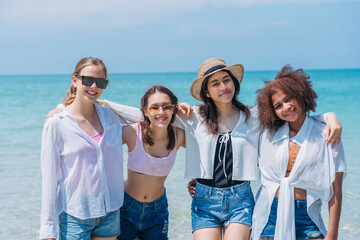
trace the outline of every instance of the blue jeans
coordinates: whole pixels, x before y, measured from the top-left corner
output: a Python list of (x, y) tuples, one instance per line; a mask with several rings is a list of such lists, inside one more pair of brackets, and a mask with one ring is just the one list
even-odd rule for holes
[(119, 209), (108, 213), (102, 217), (86, 219), (83, 220), (72, 216), (63, 211), (59, 216), (59, 240), (91, 240), (92, 237), (104, 238), (117, 237), (120, 233), (120, 223), (119, 219), (120, 211)]
[[(295, 221), (296, 239), (305, 239), (324, 238), (324, 236), (319, 229), (311, 219), (307, 212), (307, 200), (295, 200)], [(277, 214), (278, 198), (274, 198), (271, 208), (271, 210), (267, 224), (263, 230), (262, 234), (261, 234), (260, 238), (274, 238), (276, 222)]]
[(152, 202), (146, 203), (140, 202), (133, 198), (125, 192), (124, 195), (124, 203), (120, 210), (120, 217), (121, 235), (117, 237), (120, 240), (132, 240), (136, 238), (140, 238), (142, 240), (152, 240), (156, 239), (159, 240), (168, 239), (168, 220), (169, 216), (167, 199), (165, 191), (161, 197), (156, 200)]
[(249, 181), (240, 184), (225, 188), (215, 188), (204, 185), (197, 182), (195, 195), (193, 199), (191, 208), (192, 212), (192, 232), (201, 228), (220, 227), (226, 226), (230, 223), (240, 223), (248, 225), (251, 227), (252, 221), (252, 215), (255, 203)]

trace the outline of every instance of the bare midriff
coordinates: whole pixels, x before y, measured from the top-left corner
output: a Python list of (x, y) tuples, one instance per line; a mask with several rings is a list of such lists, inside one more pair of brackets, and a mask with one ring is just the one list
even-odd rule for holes
[(164, 193), (164, 183), (167, 176), (160, 177), (158, 176), (154, 176), (143, 174), (128, 170), (128, 178), (125, 182), (125, 192), (135, 199), (140, 202), (151, 202), (161, 197)]
[[(289, 157), (287, 169), (285, 176), (286, 177), (288, 177), (290, 174), (293, 167), (295, 163), (296, 158), (300, 150), (300, 146), (297, 145), (297, 144), (290, 142), (289, 145)], [(294, 199), (297, 200), (306, 200), (306, 190), (299, 188), (294, 188)], [(279, 189), (280, 189), (279, 187), (275, 195), (275, 199), (279, 197)]]

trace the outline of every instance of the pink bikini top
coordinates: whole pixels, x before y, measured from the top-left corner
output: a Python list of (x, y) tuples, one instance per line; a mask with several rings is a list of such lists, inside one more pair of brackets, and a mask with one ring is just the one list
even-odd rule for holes
[[(148, 154), (145, 150), (143, 144), (141, 127), (140, 123), (137, 123), (138, 128), (137, 131), (137, 136), (135, 148), (130, 152), (128, 152), (128, 169), (132, 170), (132, 171), (148, 175), (157, 176), (167, 176), (172, 168), (174, 164), (176, 156), (176, 147), (165, 157), (154, 157)], [(175, 136), (176, 138), (176, 130), (174, 126)]]
[(104, 129), (102, 129), (99, 133), (93, 136), (91, 136), (92, 139), (98, 143), (100, 142), (102, 135), (103, 137)]

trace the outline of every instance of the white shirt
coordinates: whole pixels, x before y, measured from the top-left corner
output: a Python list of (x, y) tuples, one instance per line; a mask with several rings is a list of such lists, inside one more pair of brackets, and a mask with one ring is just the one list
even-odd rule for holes
[[(289, 138), (289, 126), (287, 122), (276, 132), (272, 133), (267, 130), (264, 131), (260, 138), (259, 159), (259, 166), (261, 174), (261, 180), (262, 186), (257, 195), (257, 199), (253, 215), (253, 222), (252, 239), (259, 239), (261, 233), (266, 225), (276, 191), (280, 186), (275, 235), (274, 240), (295, 240), (294, 191), (294, 187), (298, 188), (305, 189), (307, 194), (307, 210), (310, 217), (325, 236), (327, 232), (323, 221), (320, 214), (322, 201), (329, 202), (333, 194), (332, 184), (335, 179), (335, 172), (346, 172), (346, 167), (343, 147), (341, 143), (336, 147), (332, 148), (326, 144), (324, 133), (325, 124), (316, 121), (307, 116), (300, 130), (294, 138)], [(285, 178), (289, 155), (288, 151), (289, 140), (299, 145), (301, 148), (296, 158), (295, 163), (289, 176)]]
[(86, 219), (100, 217), (105, 215), (109, 212), (117, 210), (122, 206), (124, 189), (123, 182), (122, 134), (122, 126), (120, 118), (110, 110), (100, 106), (94, 103), (96, 110), (104, 130), (103, 135), (99, 143), (95, 141), (82, 130), (74, 119), (69, 115), (65, 109), (59, 114), (55, 115), (45, 123), (42, 135), (41, 161), (42, 179), (42, 198), (41, 217), (40, 238), (56, 238), (56, 227), (58, 220), (58, 215), (63, 211), (75, 217), (82, 219)]
[[(200, 115), (198, 106), (195, 106), (193, 114), (188, 118), (182, 115), (182, 116), (176, 120), (177, 126), (185, 130), (186, 142), (186, 155), (185, 178), (193, 179), (194, 178), (213, 179), (215, 154), (217, 139), (219, 134), (210, 134), (207, 129), (206, 125), (202, 123), (203, 119)], [(259, 136), (262, 130), (259, 125), (257, 113), (257, 109), (251, 109), (251, 114), (247, 122), (245, 122), (246, 116), (244, 112), (240, 110), (240, 116), (238, 121), (231, 133), (230, 136), (232, 144), (233, 158), (232, 180), (245, 181), (252, 180), (256, 180), (258, 176), (257, 161)]]

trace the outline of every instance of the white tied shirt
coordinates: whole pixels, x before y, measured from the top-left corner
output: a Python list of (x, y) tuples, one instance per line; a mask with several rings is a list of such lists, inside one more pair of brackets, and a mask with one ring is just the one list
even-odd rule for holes
[[(292, 240), (296, 239), (295, 233), (294, 198), (294, 187), (298, 188), (305, 189), (307, 194), (307, 210), (310, 217), (325, 236), (327, 232), (323, 221), (320, 214), (322, 201), (329, 202), (333, 194), (332, 184), (335, 179), (335, 172), (346, 172), (345, 158), (342, 143), (337, 147), (332, 148), (326, 144), (324, 131), (325, 125), (310, 118), (307, 116), (300, 130), (295, 137), (289, 139), (289, 126), (286, 122), (277, 132), (272, 133), (267, 130), (264, 131), (260, 138), (259, 159), (262, 186), (257, 195), (257, 199), (253, 215), (253, 226), (252, 235), (253, 239), (259, 239), (261, 233), (266, 225), (276, 191), (280, 186), (275, 234), (274, 239), (279, 240), (287, 239)], [(289, 153), (288, 146), (290, 140), (301, 147), (296, 159), (295, 163), (288, 177), (285, 177), (288, 163)]]
[(124, 189), (123, 182), (122, 134), (122, 126), (120, 118), (110, 110), (100, 106), (94, 103), (98, 115), (104, 130), (103, 135), (99, 143), (96, 142), (81, 129), (75, 119), (70, 116), (65, 109), (59, 114), (55, 115), (45, 123), (42, 135), (41, 161), (42, 179), (42, 198), (41, 217), (40, 238), (56, 238), (56, 227), (58, 220), (58, 215), (63, 211), (75, 217), (82, 219), (86, 219), (100, 217), (105, 215), (109, 212), (117, 210), (122, 206)]

